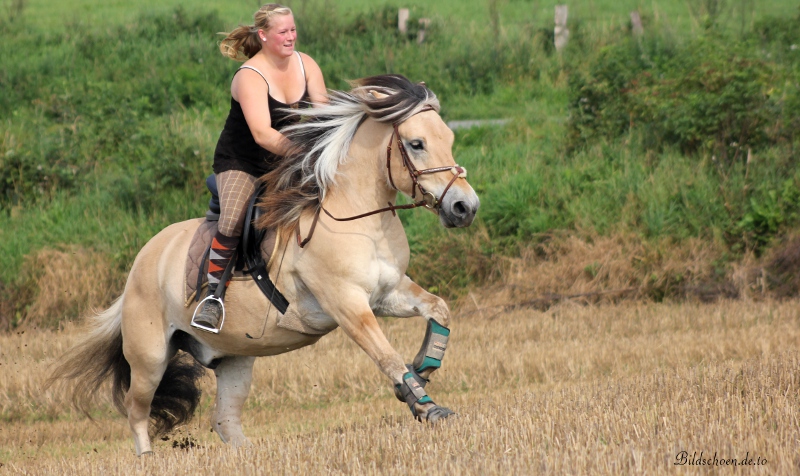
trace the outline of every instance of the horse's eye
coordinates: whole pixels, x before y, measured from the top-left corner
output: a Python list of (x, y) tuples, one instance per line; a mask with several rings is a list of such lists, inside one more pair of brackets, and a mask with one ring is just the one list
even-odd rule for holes
[(415, 150), (419, 151), (424, 150), (424, 142), (418, 139), (416, 139), (409, 142), (410, 147)]

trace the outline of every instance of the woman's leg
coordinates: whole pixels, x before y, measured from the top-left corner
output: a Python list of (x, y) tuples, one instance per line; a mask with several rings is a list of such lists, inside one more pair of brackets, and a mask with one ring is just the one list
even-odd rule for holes
[[(223, 273), (232, 259), (237, 245), (242, 232), (248, 204), (255, 190), (256, 177), (241, 171), (232, 170), (221, 173), (217, 177), (221, 211), (217, 231), (212, 241), (209, 259), (208, 286), (208, 295), (212, 295), (220, 284)], [(194, 318), (194, 322), (209, 328), (218, 328), (222, 310), (218, 302), (208, 299)]]

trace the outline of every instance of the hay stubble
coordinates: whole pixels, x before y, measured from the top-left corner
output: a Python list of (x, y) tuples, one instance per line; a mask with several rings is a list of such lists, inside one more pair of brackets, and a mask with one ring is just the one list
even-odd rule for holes
[[(41, 392), (48, 365), (75, 339), (76, 329), (59, 332), (32, 331), (0, 337), (0, 412), (0, 472), (79, 474), (137, 473), (200, 474), (347, 473), (404, 474), (414, 470), (437, 474), (590, 474), (728, 472), (728, 467), (675, 466), (677, 453), (683, 450), (721, 459), (765, 458), (768, 463), (743, 468), (749, 474), (790, 474), (800, 471), (799, 389), (800, 385), (800, 309), (797, 303), (726, 301), (715, 304), (640, 304), (585, 306), (562, 303), (545, 312), (522, 310), (486, 318), (477, 313), (456, 315), (450, 349), (443, 365), (428, 388), (434, 400), (457, 411), (459, 417), (433, 427), (413, 421), (405, 406), (395, 400), (388, 383), (362, 351), (338, 331), (309, 348), (282, 356), (257, 360), (253, 387), (244, 415), (245, 430), (255, 445), (238, 450), (224, 446), (208, 428), (214, 377), (204, 380), (204, 401), (194, 421), (164, 441), (157, 441), (155, 458), (135, 459), (126, 421), (112, 412), (107, 401), (97, 403), (96, 424), (72, 412), (65, 392), (56, 388)], [(380, 322), (391, 342), (409, 359), (416, 353), (424, 328), (420, 321), (387, 319)]]

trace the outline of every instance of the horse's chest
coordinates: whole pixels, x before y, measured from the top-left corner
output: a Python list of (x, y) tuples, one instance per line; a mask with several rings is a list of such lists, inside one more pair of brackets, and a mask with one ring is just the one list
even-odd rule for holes
[(396, 260), (394, 256), (380, 256), (374, 261), (372, 273), (374, 277), (374, 283), (371, 294), (371, 302), (374, 303), (380, 302), (385, 296), (394, 290), (403, 277), (405, 272), (405, 266), (401, 266)]

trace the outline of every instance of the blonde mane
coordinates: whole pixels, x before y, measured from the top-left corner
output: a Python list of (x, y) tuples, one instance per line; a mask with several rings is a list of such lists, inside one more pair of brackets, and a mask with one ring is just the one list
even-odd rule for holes
[(291, 111), (299, 118), (299, 122), (280, 131), (296, 145), (291, 152), (276, 169), (261, 178), (268, 186), (260, 204), (264, 213), (256, 225), (263, 228), (282, 227), (295, 223), (304, 210), (316, 204), (336, 182), (338, 167), (346, 161), (351, 142), (362, 122), (368, 117), (380, 122), (401, 123), (425, 107), (431, 107), (438, 112), (440, 108), (436, 95), (422, 83), (413, 83), (401, 75), (381, 75), (354, 81), (351, 92), (329, 90), (329, 103), (323, 106)]

